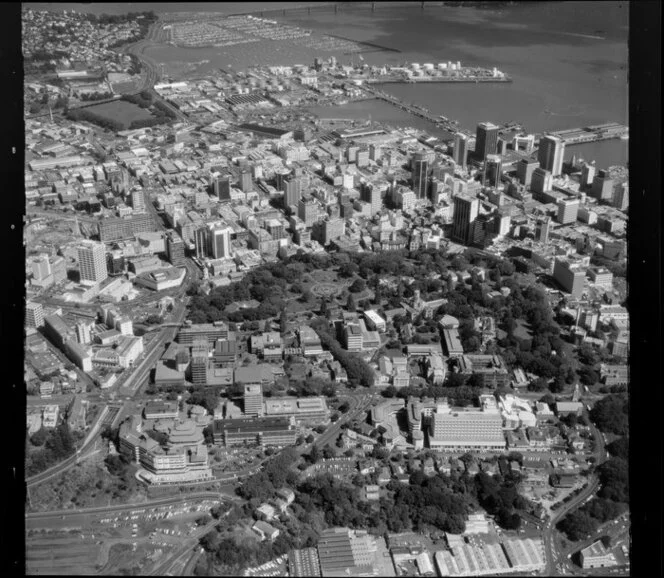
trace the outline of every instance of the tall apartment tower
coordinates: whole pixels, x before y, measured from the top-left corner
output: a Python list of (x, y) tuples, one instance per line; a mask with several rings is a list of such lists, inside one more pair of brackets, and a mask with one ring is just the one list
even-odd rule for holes
[(184, 266), (186, 261), (185, 256), (185, 247), (184, 242), (178, 234), (172, 231), (168, 232), (166, 240), (168, 259), (174, 267), (179, 267)]
[(213, 192), (216, 197), (221, 200), (230, 200), (231, 196), (230, 194), (231, 188), (229, 175), (222, 175), (215, 178), (213, 182)]
[(146, 206), (145, 193), (144, 189), (140, 188), (132, 191), (131, 194), (131, 201), (132, 207), (135, 212), (144, 212)]
[(248, 384), (244, 386), (244, 412), (245, 416), (249, 416), (262, 417), (264, 413), (263, 406), (263, 401), (262, 386), (259, 384)]
[(108, 276), (106, 264), (106, 253), (104, 244), (91, 241), (82, 241), (78, 248), (78, 256), (81, 281), (91, 281), (97, 283), (104, 281)]
[(546, 135), (541, 138), (539, 145), (538, 160), (542, 168), (550, 172), (554, 177), (561, 175), (564, 157), (565, 145), (564, 141), (556, 136), (550, 135)]
[(472, 225), (479, 215), (479, 200), (465, 195), (454, 196), (453, 227), (452, 240), (465, 245), (470, 243), (472, 231)]
[(429, 164), (427, 157), (424, 153), (414, 153), (411, 161), (411, 165), (413, 186), (413, 190), (417, 199), (426, 199), (428, 195), (428, 182)]
[(468, 146), (468, 136), (460, 132), (456, 132), (454, 139), (454, 143), (453, 158), (455, 163), (465, 169), (467, 164)]
[(25, 321), (26, 327), (37, 328), (44, 326), (44, 318), (43, 307), (41, 303), (33, 302), (28, 302), (26, 305), (26, 314)]
[(211, 226), (209, 233), (210, 250), (209, 252), (214, 259), (223, 259), (232, 258), (231, 235), (231, 231), (229, 227)]
[(309, 197), (307, 198), (300, 198), (298, 205), (298, 216), (307, 226), (311, 226), (316, 220), (318, 215), (318, 206), (316, 202), (313, 198)]
[(475, 156), (481, 160), (484, 160), (488, 154), (496, 154), (497, 150), (497, 146), (499, 127), (491, 122), (482, 122), (477, 125), (476, 134)]

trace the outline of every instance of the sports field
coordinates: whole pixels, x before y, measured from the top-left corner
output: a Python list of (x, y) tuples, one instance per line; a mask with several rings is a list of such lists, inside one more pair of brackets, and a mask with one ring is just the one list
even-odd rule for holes
[(103, 117), (123, 123), (125, 129), (129, 127), (132, 122), (136, 120), (146, 120), (153, 117), (147, 110), (127, 101), (119, 100), (101, 104), (89, 107), (86, 109)]

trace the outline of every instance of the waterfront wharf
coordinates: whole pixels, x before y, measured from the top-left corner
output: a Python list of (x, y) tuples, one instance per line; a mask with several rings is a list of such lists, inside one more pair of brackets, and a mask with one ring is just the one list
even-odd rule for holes
[(566, 145), (601, 141), (619, 138), (628, 138), (629, 134), (629, 127), (614, 122), (597, 125), (550, 132), (546, 133), (558, 137), (563, 140)]
[(392, 105), (417, 117), (428, 121), (434, 124), (439, 128), (455, 133), (459, 130), (458, 122), (451, 120), (443, 120), (438, 116), (430, 112), (424, 107), (414, 104), (408, 104), (395, 97), (383, 92), (365, 85), (361, 85), (360, 88), (372, 95), (376, 98), (392, 104)]

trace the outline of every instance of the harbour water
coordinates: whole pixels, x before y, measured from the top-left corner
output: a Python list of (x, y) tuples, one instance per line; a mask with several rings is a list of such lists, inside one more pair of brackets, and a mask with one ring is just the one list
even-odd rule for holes
[[(405, 101), (423, 105), (433, 113), (457, 120), (462, 127), (473, 129), (478, 122), (487, 120), (498, 123), (516, 121), (532, 132), (580, 127), (612, 121), (628, 124), (627, 46), (628, 26), (628, 7), (626, 2), (601, 2), (601, 10), (594, 2), (536, 2), (491, 9), (440, 7), (381, 7), (373, 13), (368, 9), (342, 13), (322, 12), (309, 17), (303, 12), (293, 23), (359, 41), (369, 41), (399, 49), (401, 53), (373, 52), (362, 55), (366, 63), (376, 63), (461, 61), (465, 64), (498, 68), (511, 76), (514, 82), (506, 84), (384, 84), (383, 89)], [(595, 160), (599, 167), (627, 163), (628, 140), (611, 140), (567, 147), (566, 155)], [(374, 107), (366, 103), (366, 116), (362, 117), (358, 109), (352, 111), (365, 119)], [(338, 115), (350, 117), (346, 105)], [(327, 116), (333, 115), (330, 111), (318, 111)], [(373, 113), (373, 120), (381, 120)]]
[[(509, 75), (514, 82), (503, 84), (388, 84), (381, 88), (405, 101), (422, 105), (432, 112), (458, 121), (462, 127), (472, 129), (481, 121), (503, 122), (516, 121), (532, 132), (573, 128), (613, 121), (628, 125), (627, 42), (629, 27), (628, 2), (613, 1), (601, 2), (572, 1), (520, 3), (483, 9), (465, 7), (427, 6), (422, 10), (418, 1), (410, 5), (377, 3), (375, 12), (370, 11), (370, 2), (344, 6), (336, 14), (332, 9), (270, 14), (270, 18), (361, 42), (370, 42), (395, 49), (400, 52), (370, 51), (361, 54), (367, 64), (456, 61), (473, 66), (496, 67)], [(164, 45), (148, 49), (147, 53), (161, 63), (205, 62), (197, 71), (203, 73), (231, 65), (236, 70), (260, 64), (286, 64), (311, 62), (314, 56), (329, 57), (330, 53), (313, 54), (310, 49), (272, 45), (271, 51), (261, 44), (252, 49), (250, 44), (235, 48), (182, 48)], [(429, 128), (428, 124), (386, 104), (367, 101), (338, 107), (313, 109), (325, 117), (371, 119), (393, 124)], [(158, 12), (200, 11), (226, 13), (274, 8), (274, 3), (253, 3), (122, 4), (123, 10), (154, 10)], [(566, 156), (576, 155), (597, 162), (599, 167), (627, 163), (628, 141), (612, 140), (567, 147)], [(104, 4), (61, 4), (58, 8), (113, 13), (119, 5)], [(333, 54), (343, 62), (362, 63), (358, 55)]]

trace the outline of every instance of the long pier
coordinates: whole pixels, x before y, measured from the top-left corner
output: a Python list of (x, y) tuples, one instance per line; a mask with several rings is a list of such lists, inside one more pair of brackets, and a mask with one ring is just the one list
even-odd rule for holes
[(560, 138), (567, 145), (594, 142), (619, 138), (624, 139), (629, 137), (629, 128), (618, 123), (607, 123), (602, 125), (597, 125), (545, 133)]
[(360, 87), (375, 97), (391, 104), (396, 107), (417, 117), (425, 120), (434, 124), (439, 128), (446, 130), (453, 133), (459, 131), (459, 126), (457, 122), (448, 120), (444, 120), (437, 116), (431, 113), (426, 109), (420, 106), (412, 104), (406, 104), (397, 98), (364, 85)]
[(435, 77), (405, 78), (392, 77), (380, 78), (361, 79), (368, 84), (403, 84), (426, 83), (511, 83), (512, 79), (506, 76), (498, 77), (448, 77), (439, 76)]

